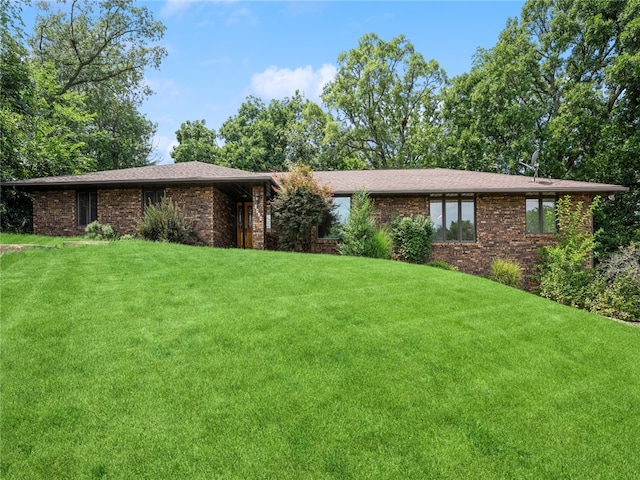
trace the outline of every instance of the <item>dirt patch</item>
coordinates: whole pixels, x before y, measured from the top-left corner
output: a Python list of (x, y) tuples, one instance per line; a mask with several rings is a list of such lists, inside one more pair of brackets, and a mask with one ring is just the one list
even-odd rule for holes
[(28, 249), (39, 248), (54, 248), (52, 247), (43, 245), (31, 244), (0, 244), (0, 253), (14, 252), (18, 252), (23, 251)]

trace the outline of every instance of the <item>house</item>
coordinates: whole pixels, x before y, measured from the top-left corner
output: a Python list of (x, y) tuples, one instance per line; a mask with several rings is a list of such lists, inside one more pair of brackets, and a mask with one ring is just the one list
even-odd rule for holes
[[(378, 225), (389, 224), (395, 215), (429, 214), (434, 222), (435, 228), (431, 257), (451, 263), (466, 273), (486, 275), (494, 258), (506, 257), (519, 261), (527, 275), (534, 273), (539, 248), (553, 243), (555, 230), (555, 202), (560, 196), (567, 195), (588, 205), (596, 195), (609, 195), (628, 191), (622, 186), (552, 179), (538, 179), (522, 176), (432, 168), (424, 169), (314, 172), (314, 178), (332, 189), (339, 218), (348, 216), (351, 194), (366, 188), (374, 202)], [(271, 230), (269, 201), (277, 185), (278, 174), (249, 172), (198, 162), (173, 164), (8, 182), (2, 185), (33, 192), (33, 233), (47, 235), (82, 235), (86, 225), (94, 220), (111, 225), (121, 234), (134, 232), (146, 205), (157, 201), (165, 194), (173, 199), (186, 215), (196, 220), (196, 232), (206, 244), (217, 247), (262, 249), (275, 247), (276, 234)], [(320, 253), (336, 253), (337, 240), (330, 238), (328, 224), (316, 227), (312, 251)]]

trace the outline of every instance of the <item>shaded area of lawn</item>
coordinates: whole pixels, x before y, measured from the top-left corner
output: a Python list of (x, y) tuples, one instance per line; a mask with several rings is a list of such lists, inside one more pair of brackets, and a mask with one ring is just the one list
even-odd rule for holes
[(139, 242), (117, 242), (104, 246), (11, 253), (1, 256), (1, 472), (3, 478), (631, 478), (640, 475), (637, 434), (640, 411), (640, 330), (478, 278), (422, 266), (367, 259), (189, 247)]

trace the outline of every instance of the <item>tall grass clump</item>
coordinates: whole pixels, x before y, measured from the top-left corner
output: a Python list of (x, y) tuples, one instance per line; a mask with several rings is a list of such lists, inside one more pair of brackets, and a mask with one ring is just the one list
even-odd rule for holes
[(161, 200), (158, 204), (151, 204), (146, 207), (144, 215), (137, 228), (137, 232), (140, 237), (146, 240), (176, 243), (192, 245), (200, 243), (195, 232), (195, 221), (186, 217), (180, 210), (174, 201), (167, 196), (163, 196)]
[(491, 265), (491, 270), (490, 277), (492, 280), (505, 285), (516, 288), (520, 288), (522, 281), (522, 271), (521, 266), (518, 262), (503, 258), (495, 258)]

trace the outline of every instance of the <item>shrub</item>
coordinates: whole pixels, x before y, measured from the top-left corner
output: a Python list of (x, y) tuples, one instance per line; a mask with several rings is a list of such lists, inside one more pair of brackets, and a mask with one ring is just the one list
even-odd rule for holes
[(380, 228), (375, 231), (372, 241), (372, 246), (371, 257), (374, 258), (386, 259), (390, 259), (393, 251), (393, 239), (389, 230), (385, 228)]
[(621, 249), (598, 266), (594, 280), (589, 287), (589, 297), (587, 301), (588, 308), (595, 313), (628, 321), (640, 321), (640, 243), (634, 243)]
[(170, 198), (163, 196), (159, 204), (147, 205), (144, 215), (137, 228), (137, 232), (140, 237), (146, 240), (186, 244), (192, 245), (200, 243), (195, 233), (195, 221), (191, 220), (184, 216), (175, 203)]
[(100, 224), (97, 220), (88, 224), (85, 228), (85, 238), (93, 240), (114, 240), (118, 239), (118, 236), (114, 229), (111, 225), (107, 224)]
[(598, 198), (594, 199), (590, 207), (585, 207), (582, 201), (576, 203), (574, 208), (570, 197), (566, 196), (558, 200), (556, 207), (559, 228), (556, 234), (557, 245), (544, 247), (541, 253), (542, 263), (538, 266), (540, 286), (540, 295), (566, 305), (584, 308), (587, 297), (588, 286), (593, 277), (593, 271), (586, 267), (591, 261), (592, 255), (595, 245), (594, 236), (587, 227), (587, 223), (598, 203)]
[(332, 214), (333, 206), (330, 189), (326, 186), (319, 185), (313, 177), (312, 169), (305, 165), (297, 164), (288, 175), (279, 177), (279, 187), (276, 195), (271, 204), (273, 222), (278, 232), (279, 245), (281, 249), (291, 251), (310, 251), (313, 227), (319, 224), (326, 216)]
[(423, 263), (426, 257), (430, 254), (431, 248), (433, 229), (433, 223), (428, 216), (420, 215), (415, 215), (408, 217), (397, 217), (393, 219), (391, 227), (394, 244), (394, 253), (399, 260), (415, 263)]
[(516, 288), (520, 288), (522, 280), (522, 273), (521, 266), (518, 262), (502, 258), (495, 258), (491, 265), (491, 272), (490, 277), (492, 280), (502, 284)]
[(352, 203), (350, 215), (347, 221), (342, 227), (340, 233), (341, 242), (338, 247), (339, 252), (343, 255), (357, 256), (377, 258), (391, 258), (392, 240), (390, 233), (385, 229), (378, 229), (375, 224), (375, 220), (373, 210), (373, 204), (366, 189), (355, 193), (352, 198)]
[(454, 271), (458, 271), (457, 267), (446, 262), (441, 260), (431, 260), (433, 261), (429, 261), (426, 265), (431, 267), (438, 268), (445, 270)]

